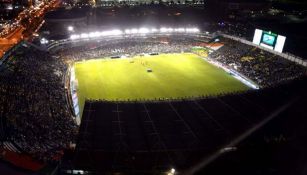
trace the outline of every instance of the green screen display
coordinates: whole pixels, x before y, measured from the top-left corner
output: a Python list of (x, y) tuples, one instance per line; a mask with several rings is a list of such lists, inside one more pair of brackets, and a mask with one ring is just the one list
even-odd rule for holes
[(262, 37), (262, 43), (272, 46), (274, 46), (276, 38), (276, 36), (274, 34), (264, 33)]

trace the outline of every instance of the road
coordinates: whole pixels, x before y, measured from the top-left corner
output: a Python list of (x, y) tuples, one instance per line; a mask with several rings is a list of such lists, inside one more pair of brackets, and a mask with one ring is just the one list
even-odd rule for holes
[(4, 54), (11, 48), (22, 40), (26, 40), (29, 41), (33, 38), (33, 34), (37, 32), (44, 22), (44, 15), (49, 11), (56, 8), (60, 5), (60, 1), (58, 0), (53, 0), (49, 2), (43, 2), (39, 4), (34, 7), (31, 7), (19, 13), (19, 15), (14, 19), (12, 23), (8, 24), (5, 25), (3, 29), (0, 33), (0, 60)]

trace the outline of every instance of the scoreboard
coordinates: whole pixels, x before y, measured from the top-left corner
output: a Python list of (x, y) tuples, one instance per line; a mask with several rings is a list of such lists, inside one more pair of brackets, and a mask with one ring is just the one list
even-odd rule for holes
[(254, 36), (253, 41), (254, 44), (262, 46), (269, 49), (274, 50), (278, 52), (282, 53), (286, 38), (285, 36), (279, 35), (276, 34), (269, 31), (264, 31), (256, 28)]
[(267, 32), (263, 32), (262, 39), (262, 43), (263, 43), (265, 44), (273, 47), (275, 45), (276, 41), (277, 35), (272, 33)]

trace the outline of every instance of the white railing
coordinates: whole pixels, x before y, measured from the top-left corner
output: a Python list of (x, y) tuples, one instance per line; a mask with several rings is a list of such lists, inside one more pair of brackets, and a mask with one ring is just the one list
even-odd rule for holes
[(79, 104), (78, 96), (77, 91), (77, 80), (75, 76), (75, 70), (73, 65), (71, 68), (70, 66), (70, 93), (72, 100), (73, 109), (76, 117), (76, 121), (79, 126), (81, 122), (81, 120)]

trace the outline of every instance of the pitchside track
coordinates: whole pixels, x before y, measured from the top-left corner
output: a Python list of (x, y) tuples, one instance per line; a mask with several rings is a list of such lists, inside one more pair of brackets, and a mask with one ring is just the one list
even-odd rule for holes
[(132, 58), (118, 59), (98, 59), (75, 63), (75, 70), (78, 81), (78, 94), (81, 111), (83, 108), (85, 98), (90, 99), (99, 99), (115, 101), (118, 100), (152, 100), (160, 98), (173, 98), (195, 97), (213, 95), (238, 91), (244, 91), (249, 88), (224, 71), (205, 61), (195, 54), (184, 53), (182, 54), (163, 54), (151, 56), (137, 56)]

